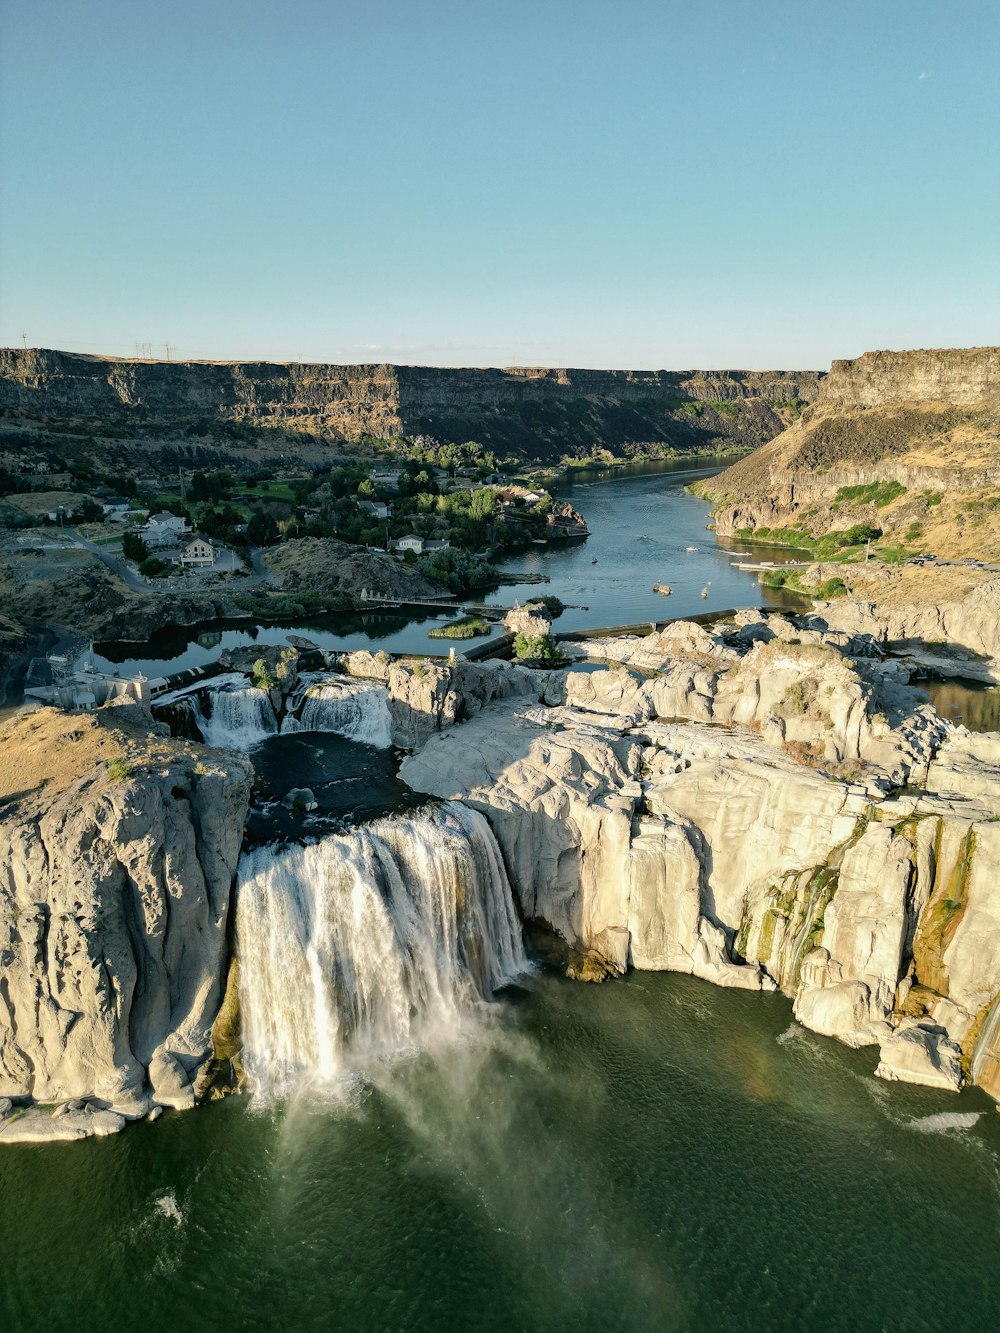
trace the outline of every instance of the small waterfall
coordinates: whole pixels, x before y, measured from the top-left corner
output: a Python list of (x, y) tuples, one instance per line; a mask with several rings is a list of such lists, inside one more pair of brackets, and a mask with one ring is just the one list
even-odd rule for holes
[(335, 733), (358, 742), (384, 749), (390, 746), (390, 720), (385, 687), (366, 681), (359, 681), (338, 677), (322, 676), (304, 684), (291, 701), (281, 728), (282, 734), (298, 732), (324, 732)]
[(217, 747), (247, 751), (258, 743), (277, 733), (279, 727), (267, 690), (247, 686), (237, 688), (223, 688), (206, 692), (211, 707), (207, 717), (199, 704), (198, 723), (205, 743)]
[(237, 901), (237, 929), (245, 1066), (256, 1095), (267, 1098), (284, 1094), (303, 1081), (329, 1082), (353, 1067), (410, 1049), (432, 1034), (453, 1032), (468, 1009), (484, 999), (526, 967), (520, 925), (498, 846), (484, 817), (456, 802), (406, 818), (388, 818), (305, 847), (255, 849), (241, 860)]

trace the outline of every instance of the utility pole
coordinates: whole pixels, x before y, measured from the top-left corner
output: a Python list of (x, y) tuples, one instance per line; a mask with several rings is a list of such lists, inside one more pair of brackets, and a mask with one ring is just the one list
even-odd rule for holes
[(171, 344), (167, 343), (165, 346), (166, 361), (170, 362), (175, 349)]
[(22, 331), (22, 341), (24, 349), (27, 349), (27, 336), (25, 331)]
[(180, 495), (182, 504), (186, 504), (186, 491), (183, 467), (179, 467)]

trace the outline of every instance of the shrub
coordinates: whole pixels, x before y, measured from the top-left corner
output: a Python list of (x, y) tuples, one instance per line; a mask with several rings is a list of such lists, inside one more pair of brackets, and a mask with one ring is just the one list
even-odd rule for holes
[(258, 688), (268, 690), (274, 687), (276, 680), (272, 675), (267, 662), (263, 657), (254, 661), (252, 668), (252, 675), (254, 686)]
[(789, 685), (784, 694), (783, 702), (790, 712), (801, 715), (805, 713), (807, 708), (802, 682), (796, 681)]
[(906, 487), (893, 480), (839, 488), (835, 496), (835, 500), (853, 503), (873, 503), (878, 508), (884, 507), (900, 496), (906, 493)]
[(559, 597), (552, 595), (546, 595), (538, 598), (533, 598), (526, 603), (526, 609), (537, 607), (544, 607), (552, 619), (557, 618), (565, 609), (565, 605)]
[(124, 781), (131, 775), (132, 771), (131, 766), (124, 756), (118, 756), (110, 762), (108, 768), (109, 776), (115, 781)]
[(549, 634), (543, 634), (535, 635), (520, 633), (514, 639), (514, 649), (516, 657), (523, 661), (530, 661), (542, 663), (552, 663), (562, 660), (555, 639)]

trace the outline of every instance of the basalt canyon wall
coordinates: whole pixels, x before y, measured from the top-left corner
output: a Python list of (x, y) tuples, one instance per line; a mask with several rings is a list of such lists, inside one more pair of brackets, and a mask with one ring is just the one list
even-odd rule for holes
[(98, 432), (103, 427), (150, 440), (170, 435), (243, 439), (278, 434), (307, 440), (356, 442), (368, 435), (382, 438), (428, 434), (443, 442), (475, 442), (532, 457), (587, 454), (600, 447), (628, 454), (638, 445), (654, 443), (679, 448), (751, 447), (774, 437), (801, 403), (815, 399), (821, 375), (812, 371), (615, 371), (541, 368), (463, 369), (378, 365), (162, 362), (97, 357), (42, 349), (0, 349), (0, 409), (11, 424)]
[(898, 352), (869, 352), (857, 359), (835, 361), (811, 405), (782, 433), (705, 485), (704, 491), (715, 503), (719, 535), (773, 538), (778, 528), (790, 542), (797, 531), (813, 538), (866, 522), (894, 543), (935, 554), (1000, 557), (1000, 348), (978, 348)]

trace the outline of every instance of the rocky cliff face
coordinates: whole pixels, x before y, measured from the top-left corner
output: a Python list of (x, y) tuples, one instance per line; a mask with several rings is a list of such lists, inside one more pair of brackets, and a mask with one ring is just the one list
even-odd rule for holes
[(418, 749), (435, 733), (445, 731), (477, 713), (491, 700), (517, 697), (541, 700), (559, 673), (536, 672), (504, 662), (476, 663), (459, 658), (451, 664), (412, 661), (382, 662), (366, 651), (346, 654), (343, 665), (349, 675), (379, 680), (387, 683), (392, 745), (406, 749)]
[(2, 739), (7, 756), (21, 752), (30, 781), (20, 790), (7, 773), (0, 830), (0, 1096), (64, 1103), (77, 1097), (131, 1119), (158, 1105), (181, 1108), (194, 1104), (194, 1078), (210, 1051), (210, 1029), (220, 1004), (231, 888), (249, 798), (251, 770), (244, 759), (148, 735), (148, 715), (128, 721), (128, 710), (109, 709), (97, 717), (69, 717), (46, 710), (8, 726)]
[[(490, 818), (526, 916), (543, 919), (571, 944), (617, 970), (623, 960), (639, 968), (678, 970), (732, 987), (784, 990), (804, 1025), (853, 1045), (879, 1045), (881, 1076), (952, 1088), (973, 1079), (999, 1098), (1000, 898), (993, 881), (1000, 848), (1000, 741), (955, 730), (907, 698), (892, 669), (880, 685), (874, 663), (862, 675), (855, 672), (835, 635), (825, 641), (819, 656), (779, 633), (760, 649), (761, 631), (746, 622), (728, 642), (692, 643), (686, 659), (677, 636), (649, 682), (620, 671), (567, 677), (567, 706), (545, 709), (493, 703), (458, 731), (435, 736), (402, 770), (415, 789), (467, 800)], [(737, 662), (727, 655), (741, 634), (745, 645)], [(856, 755), (851, 773), (836, 755)], [(716, 723), (659, 720), (665, 715)]]
[(1000, 558), (1000, 524), (995, 520), (1000, 500), (1000, 348), (869, 353), (853, 361), (837, 361), (822, 382), (816, 400), (789, 429), (705, 485), (705, 491), (716, 503), (716, 525), (720, 536), (754, 536), (793, 544), (797, 535), (815, 538), (862, 523), (882, 531), (885, 542), (935, 554)]
[(1000, 397), (1000, 347), (966, 349), (941, 349), (907, 352), (873, 351), (852, 360), (834, 360), (829, 374), (823, 380), (818, 397), (819, 406), (868, 409), (896, 403), (949, 403), (956, 406), (968, 406)]
[(744, 448), (770, 439), (782, 428), (785, 405), (815, 399), (820, 379), (818, 372), (657, 372), (532, 369), (446, 369), (381, 365), (338, 366), (259, 363), (173, 363), (121, 360), (34, 349), (4, 349), (0, 351), (0, 407), (12, 421), (86, 426), (105, 425), (149, 438), (165, 431), (205, 437), (224, 424), (256, 431), (355, 441), (365, 436), (390, 437), (427, 433), (442, 441), (469, 441), (539, 457), (589, 453), (599, 446), (626, 452), (637, 444), (656, 442), (680, 448), (712, 447), (720, 442)]

